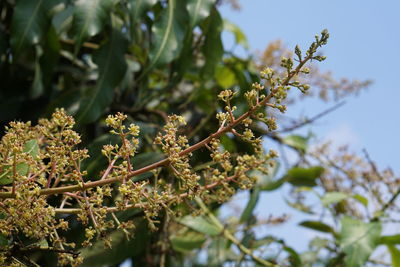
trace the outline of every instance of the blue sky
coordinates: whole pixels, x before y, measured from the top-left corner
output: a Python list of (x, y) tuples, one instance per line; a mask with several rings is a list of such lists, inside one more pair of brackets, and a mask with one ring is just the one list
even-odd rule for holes
[[(318, 0), (290, 1), (255, 0), (243, 1), (239, 1), (243, 9), (235, 11), (226, 6), (221, 9), (223, 17), (239, 26), (247, 36), (252, 51), (262, 51), (270, 41), (281, 39), (287, 46), (293, 48), (297, 43), (304, 49), (313, 39), (314, 35), (327, 27), (331, 37), (327, 46), (322, 51), (329, 58), (318, 66), (323, 70), (331, 70), (336, 78), (346, 77), (362, 80), (369, 79), (373, 80), (373, 84), (358, 96), (348, 98), (345, 106), (318, 121), (316, 125), (305, 130), (312, 130), (321, 139), (333, 138), (339, 143), (349, 143), (355, 152), (360, 153), (364, 147), (380, 168), (390, 166), (399, 175), (400, 158), (398, 154), (400, 150), (400, 85), (399, 81), (400, 43), (400, 17), (398, 13), (400, 9), (400, 1), (347, 0), (325, 1)], [(302, 250), (314, 233), (294, 226), (306, 217), (288, 208), (282, 199), (287, 190), (263, 195), (256, 211), (261, 217), (266, 218), (269, 213), (278, 214), (291, 212), (293, 220), (285, 226), (272, 229), (273, 233), (284, 238), (296, 248)], [(320, 101), (310, 100), (291, 108), (290, 114), (300, 113), (312, 116), (332, 106)], [(224, 41), (230, 48), (231, 38), (226, 34)]]

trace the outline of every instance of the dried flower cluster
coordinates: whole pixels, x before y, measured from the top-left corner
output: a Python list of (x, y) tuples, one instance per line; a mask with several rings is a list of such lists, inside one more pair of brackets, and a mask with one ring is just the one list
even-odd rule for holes
[[(119, 113), (107, 117), (106, 125), (111, 128), (110, 133), (119, 137), (121, 141), (120, 145), (114, 144), (103, 145), (102, 153), (108, 160), (108, 164), (99, 177), (87, 177), (87, 171), (81, 168), (82, 162), (88, 158), (88, 150), (79, 148), (81, 140), (79, 134), (74, 131), (74, 119), (62, 109), (56, 110), (50, 119), (41, 119), (35, 127), (30, 123), (12, 122), (1, 140), (0, 147), (0, 217), (0, 236), (1, 242), (0, 265), (11, 265), (18, 266), (19, 258), (35, 250), (53, 251), (59, 255), (59, 265), (79, 266), (83, 259), (73, 249), (77, 246), (90, 246), (95, 238), (103, 240), (106, 247), (110, 247), (109, 230), (117, 227), (125, 232), (129, 238), (135, 227), (132, 221), (121, 221), (115, 213), (133, 208), (142, 209), (151, 229), (157, 229), (158, 217), (164, 213), (175, 216), (179, 216), (174, 209), (177, 204), (182, 203), (195, 206), (194, 197), (199, 197), (207, 203), (227, 201), (239, 189), (250, 189), (256, 180), (248, 176), (248, 170), (258, 169), (265, 171), (271, 159), (277, 156), (276, 152), (270, 151), (265, 154), (261, 145), (261, 139), (252, 132), (250, 125), (264, 122), (270, 131), (277, 128), (274, 118), (265, 110), (266, 106), (284, 113), (286, 107), (282, 104), (290, 88), (295, 87), (304, 92), (308, 90), (309, 86), (293, 79), (304, 73), (308, 73), (305, 63), (311, 60), (323, 60), (324, 58), (316, 54), (317, 48), (326, 44), (329, 34), (324, 30), (316, 39), (303, 57), (299, 48), (296, 48), (297, 59), (283, 58), (280, 65), (285, 69), (285, 74), (279, 74), (269, 67), (260, 72), (265, 84), (254, 83), (251, 90), (245, 93), (248, 104), (248, 111), (242, 114), (237, 114), (237, 108), (231, 104), (236, 92), (229, 90), (222, 91), (218, 96), (224, 103), (224, 111), (217, 114), (219, 129), (197, 144), (190, 145), (187, 137), (179, 134), (179, 127), (186, 125), (184, 118), (176, 115), (171, 115), (163, 129), (155, 138), (154, 143), (159, 146), (165, 155), (165, 159), (139, 169), (132, 165), (132, 159), (138, 151), (139, 141), (138, 137), (140, 129), (136, 124), (125, 125), (126, 115)], [(233, 155), (221, 146), (220, 137), (230, 133), (253, 145), (254, 153), (250, 155)], [(59, 231), (68, 231), (69, 225), (65, 218), (65, 214), (75, 214), (85, 229), (85, 240), (80, 244), (69, 243), (64, 238), (60, 238)], [(204, 152), (208, 150), (211, 162), (199, 172), (190, 163), (192, 153), (200, 149)], [(147, 172), (153, 173), (150, 179), (138, 181), (131, 178)], [(21, 235), (28, 241), (21, 241)]]

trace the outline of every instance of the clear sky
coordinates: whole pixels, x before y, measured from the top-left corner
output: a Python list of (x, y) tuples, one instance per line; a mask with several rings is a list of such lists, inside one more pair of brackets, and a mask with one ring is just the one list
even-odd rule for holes
[[(313, 40), (313, 36), (325, 28), (329, 30), (331, 38), (328, 44), (322, 51), (329, 58), (318, 66), (323, 70), (331, 70), (337, 78), (345, 77), (362, 80), (370, 79), (374, 81), (367, 91), (363, 91), (359, 96), (348, 98), (345, 106), (323, 118), (311, 130), (323, 139), (332, 138), (341, 143), (349, 143), (359, 154), (364, 147), (381, 168), (391, 166), (396, 174), (399, 174), (400, 158), (400, 84), (399, 80), (400, 72), (399, 66), (400, 58), (400, 1), (396, 0), (381, 1), (365, 0), (337, 0), (333, 1), (313, 0), (300, 1), (296, 0), (277, 1), (267, 0), (240, 0), (242, 10), (235, 11), (226, 6), (221, 9), (223, 17), (238, 25), (247, 36), (252, 51), (262, 51), (270, 41), (280, 39), (292, 49), (298, 43), (304, 49)], [(273, 230), (274, 234), (284, 237), (296, 248), (301, 249), (312, 234), (303, 229), (300, 234), (294, 225), (306, 217), (290, 210), (294, 217), (289, 225)], [(283, 201), (284, 191), (265, 195), (256, 211), (264, 218), (271, 212), (277, 214), (288, 210)], [(332, 105), (317, 101), (307, 101), (293, 108), (292, 112), (301, 112), (311, 117)], [(229, 44), (229, 35), (224, 41)]]

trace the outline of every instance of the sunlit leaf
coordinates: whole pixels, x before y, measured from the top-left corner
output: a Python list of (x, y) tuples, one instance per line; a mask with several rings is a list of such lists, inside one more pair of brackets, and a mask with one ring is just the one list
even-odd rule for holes
[(368, 199), (365, 197), (361, 195), (357, 194), (352, 197), (366, 207), (368, 207)]
[(392, 245), (387, 245), (387, 247), (391, 256), (392, 263), (392, 267), (400, 267), (400, 251), (396, 246)]
[(395, 234), (397, 235), (392, 235), (382, 236), (380, 237), (379, 244), (393, 245), (400, 244), (400, 234)]
[(321, 200), (323, 205), (326, 206), (328, 206), (332, 204), (335, 204), (343, 200), (348, 198), (349, 196), (348, 194), (340, 192), (328, 192), (323, 196)]
[(230, 32), (234, 35), (236, 44), (240, 44), (241, 45), (246, 49), (250, 48), (249, 47), (249, 46), (246, 36), (238, 26), (231, 22), (226, 19), (224, 19), (224, 29)]
[(378, 244), (382, 228), (381, 224), (378, 222), (367, 223), (347, 217), (343, 217), (341, 221), (341, 225), (342, 227), (339, 241), (341, 249), (346, 253), (345, 262), (345, 267), (355, 267), (362, 266), (368, 259), (371, 254), (375, 249)]

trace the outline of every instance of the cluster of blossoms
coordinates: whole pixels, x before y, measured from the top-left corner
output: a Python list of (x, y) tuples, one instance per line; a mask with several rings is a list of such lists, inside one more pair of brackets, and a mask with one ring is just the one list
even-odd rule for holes
[[(282, 64), (287, 70), (286, 76), (282, 77), (275, 74), (274, 70), (267, 68), (261, 74), (264, 84), (254, 83), (250, 91), (244, 93), (248, 103), (248, 111), (242, 114), (237, 114), (237, 108), (231, 104), (236, 92), (229, 90), (222, 91), (218, 96), (224, 104), (224, 111), (215, 115), (219, 121), (218, 130), (196, 144), (190, 145), (187, 137), (179, 134), (179, 127), (186, 125), (183, 117), (175, 115), (170, 116), (162, 131), (154, 138), (154, 143), (160, 146), (165, 158), (152, 164), (138, 169), (132, 163), (132, 159), (139, 150), (139, 127), (134, 124), (126, 125), (127, 116), (121, 113), (108, 116), (105, 122), (111, 133), (119, 138), (119, 144), (107, 144), (103, 146), (102, 153), (108, 160), (108, 164), (96, 180), (88, 176), (87, 170), (82, 169), (82, 162), (89, 157), (87, 149), (78, 149), (82, 139), (73, 129), (75, 122), (63, 109), (57, 109), (50, 119), (40, 119), (38, 125), (33, 126), (29, 123), (11, 122), (0, 144), (0, 242), (0, 264), (16, 264), (18, 258), (14, 255), (23, 255), (33, 250), (41, 250), (52, 251), (58, 254), (60, 265), (78, 266), (83, 260), (73, 249), (77, 247), (91, 246), (94, 239), (101, 239), (106, 247), (111, 247), (110, 231), (115, 228), (122, 229), (128, 238), (134, 233), (135, 226), (133, 221), (121, 221), (117, 213), (131, 209), (141, 209), (152, 230), (157, 230), (158, 218), (164, 213), (179, 216), (174, 208), (177, 204), (184, 203), (192, 208), (197, 205), (193, 201), (197, 196), (207, 203), (227, 201), (238, 189), (250, 189), (257, 180), (249, 175), (249, 171), (257, 169), (266, 173), (269, 162), (278, 155), (273, 150), (265, 154), (260, 139), (251, 128), (256, 124), (264, 123), (269, 130), (277, 129), (275, 120), (268, 108), (276, 109), (283, 113), (286, 107), (282, 104), (290, 87), (296, 87), (303, 91), (308, 89), (307, 85), (291, 81), (295, 76), (308, 71), (303, 65), (311, 59), (321, 60), (320, 56), (315, 56), (316, 48), (326, 43), (327, 33), (323, 32), (322, 37), (317, 39), (309, 49), (305, 58), (295, 49), (300, 61), (295, 68), (293, 60), (283, 59)], [(220, 138), (225, 135), (231, 135), (251, 144), (254, 154), (234, 155), (222, 147)], [(68, 243), (60, 233), (69, 229), (69, 223), (72, 219), (65, 220), (67, 214), (76, 214), (74, 218), (84, 226), (85, 240), (80, 244)], [(191, 156), (198, 149), (208, 150), (210, 160), (200, 172), (191, 165)], [(151, 173), (150, 178), (142, 179), (131, 179), (145, 173)], [(19, 239), (21, 235), (30, 240), (27, 246)]]

